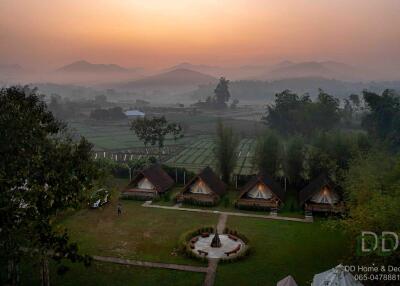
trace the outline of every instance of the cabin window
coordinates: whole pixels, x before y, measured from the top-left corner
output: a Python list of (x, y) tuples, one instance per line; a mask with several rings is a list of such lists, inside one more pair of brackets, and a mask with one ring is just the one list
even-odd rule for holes
[(260, 183), (258, 183), (247, 193), (248, 197), (258, 199), (268, 199), (272, 198), (272, 193), (264, 184)]
[(154, 185), (146, 178), (141, 179), (138, 183), (138, 188), (141, 189), (150, 190), (154, 189)]
[(190, 189), (191, 194), (192, 193), (199, 194), (210, 194), (212, 192), (210, 188), (201, 180), (199, 180), (195, 182)]
[(325, 186), (317, 193), (311, 198), (311, 202), (322, 204), (336, 204), (338, 201), (339, 203), (339, 195), (335, 191), (330, 188), (326, 186)]

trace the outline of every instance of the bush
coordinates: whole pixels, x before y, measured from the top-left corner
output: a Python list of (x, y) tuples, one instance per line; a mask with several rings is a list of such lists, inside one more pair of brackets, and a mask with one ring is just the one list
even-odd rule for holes
[(168, 192), (167, 192), (161, 195), (161, 197), (162, 201), (167, 202), (169, 202), (171, 198), (171, 194)]
[(230, 204), (230, 201), (228, 197), (226, 197), (223, 199), (224, 207), (227, 208), (228, 208)]
[(258, 205), (246, 205), (236, 204), (236, 208), (240, 209), (241, 210), (261, 211), (270, 211), (271, 209), (272, 208)]
[(121, 194), (120, 198), (126, 200), (131, 200), (144, 201), (153, 200), (151, 201), (156, 201), (156, 198), (144, 196), (138, 195), (131, 195), (133, 194), (127, 195)]
[(195, 205), (193, 206), (208, 207), (212, 207), (216, 205), (216, 203), (207, 201), (199, 201), (192, 198), (185, 198), (183, 201), (184, 204)]
[(248, 238), (244, 235), (235, 230), (231, 229), (230, 229), (226, 227), (224, 231), (224, 233), (233, 235), (237, 237), (243, 241), (246, 244), (245, 249), (245, 250), (241, 252), (236, 256), (232, 258), (221, 258), (220, 261), (224, 263), (230, 263), (238, 261), (243, 259), (249, 256), (251, 252), (253, 252), (251, 247), (250, 247)]

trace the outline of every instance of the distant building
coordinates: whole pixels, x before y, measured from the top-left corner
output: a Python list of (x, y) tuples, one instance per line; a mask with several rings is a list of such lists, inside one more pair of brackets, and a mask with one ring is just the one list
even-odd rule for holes
[(145, 115), (145, 113), (138, 110), (128, 110), (124, 112), (127, 117), (129, 118), (133, 118), (144, 117)]

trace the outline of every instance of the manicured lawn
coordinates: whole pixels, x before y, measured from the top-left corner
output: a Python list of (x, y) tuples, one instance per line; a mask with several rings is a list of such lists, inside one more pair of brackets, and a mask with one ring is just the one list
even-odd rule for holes
[(119, 218), (117, 215), (117, 198), (115, 195), (113, 201), (109, 204), (100, 209), (84, 209), (62, 220), (59, 224), (67, 228), (73, 241), (78, 242), (81, 252), (93, 255), (110, 256), (149, 261), (178, 263), (185, 264), (198, 264), (199, 262), (186, 258), (174, 253), (181, 235), (190, 230), (206, 225), (216, 225), (218, 217), (213, 214), (191, 213), (189, 214), (185, 212), (141, 207), (142, 202), (127, 200), (121, 200), (123, 212)]
[[(148, 286), (152, 285), (163, 286), (176, 285), (174, 286), (201, 285), (204, 279), (204, 273), (197, 273), (162, 269), (138, 267), (95, 262), (91, 266), (87, 268), (80, 264), (69, 264), (70, 270), (63, 275), (57, 275), (54, 267), (51, 267), (51, 284), (63, 286), (76, 286), (80, 285), (91, 286), (105, 285), (122, 286), (128, 285), (143, 286)], [(39, 274), (38, 269), (25, 266), (22, 270), (21, 285), (40, 285)]]
[(243, 261), (237, 262), (230, 264), (219, 264), (216, 279), (216, 285), (256, 285), (275, 286), (277, 281), (290, 274), (295, 278), (299, 285), (309, 285), (313, 275), (328, 269), (336, 265), (340, 262), (340, 258), (345, 254), (345, 237), (341, 234), (336, 232), (332, 232), (322, 227), (321, 222), (316, 222), (311, 224), (279, 221), (272, 221), (259, 219), (235, 217), (230, 216), (227, 223), (228, 227), (236, 229), (248, 237), (253, 250), (251, 255)]

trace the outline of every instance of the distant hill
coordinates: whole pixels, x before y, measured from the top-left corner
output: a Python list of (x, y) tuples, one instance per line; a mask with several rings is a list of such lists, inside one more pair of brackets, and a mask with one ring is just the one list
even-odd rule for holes
[[(230, 86), (231, 97), (239, 99), (241, 101), (256, 101), (271, 102), (275, 99), (275, 94), (283, 91), (287, 89), (291, 90), (301, 95), (307, 93), (313, 98), (317, 96), (319, 88), (339, 98), (346, 98), (353, 93), (361, 94), (364, 89), (380, 93), (385, 89), (394, 89), (400, 91), (400, 81), (361, 82), (351, 82), (332, 79), (328, 79), (321, 77), (297, 77), (270, 81), (248, 80), (231, 81)], [(186, 95), (194, 99), (192, 100), (204, 99), (208, 96), (213, 95), (214, 85), (205, 85), (200, 87), (196, 91)]]
[(365, 74), (361, 71), (349, 65), (342, 63), (332, 61), (328, 61), (318, 62), (314, 61), (295, 63), (286, 61), (279, 64), (269, 72), (268, 77), (270, 79), (274, 79), (314, 77), (321, 77), (342, 80), (358, 80), (365, 79)]
[(195, 86), (217, 82), (217, 78), (211, 76), (206, 74), (188, 69), (179, 68), (173, 70), (150, 76), (144, 77), (144, 78), (133, 81), (122, 83), (115, 85), (118, 89), (118, 87), (126, 89), (129, 88), (146, 88), (169, 87), (191, 86)]
[(22, 73), (26, 71), (20, 66), (21, 65), (16, 64), (0, 64), (0, 74), (5, 75), (12, 75)]
[(74, 73), (93, 73), (122, 72), (127, 72), (130, 70), (115, 64), (94, 64), (84, 60), (80, 60), (82, 61), (77, 61), (59, 68), (57, 71), (61, 72)]
[(171, 71), (179, 69), (186, 69), (194, 71), (202, 72), (209, 71), (213, 71), (222, 69), (222, 68), (217, 66), (201, 65), (192, 64), (187, 62), (182, 62), (184, 63), (181, 63), (166, 69), (166, 71)]

